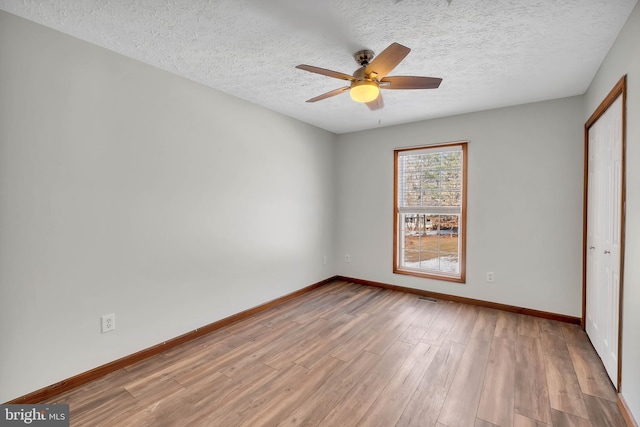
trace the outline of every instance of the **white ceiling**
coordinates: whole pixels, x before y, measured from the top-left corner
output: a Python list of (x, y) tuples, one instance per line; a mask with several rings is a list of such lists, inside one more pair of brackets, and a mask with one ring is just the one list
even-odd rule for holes
[[(0, 0), (1, 9), (268, 108), (336, 133), (340, 133), (568, 96), (583, 94), (638, 0), (259, 0)], [(385, 108), (374, 112), (352, 101), (347, 93), (315, 103), (305, 103), (307, 99), (345, 85), (343, 81), (294, 69), (295, 65), (303, 63), (351, 74), (358, 67), (351, 55), (356, 51), (365, 48), (380, 52), (394, 41), (409, 47), (413, 50), (390, 75), (413, 75), (444, 78), (439, 90), (384, 91)]]

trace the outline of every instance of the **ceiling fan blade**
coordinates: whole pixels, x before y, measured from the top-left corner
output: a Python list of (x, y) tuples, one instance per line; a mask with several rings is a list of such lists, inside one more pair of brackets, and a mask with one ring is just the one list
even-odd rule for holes
[(409, 53), (411, 49), (397, 43), (393, 43), (375, 57), (371, 63), (365, 68), (365, 75), (369, 76), (371, 73), (375, 73), (375, 78), (381, 78), (385, 76), (397, 66)]
[(318, 96), (305, 101), (310, 103), (322, 100), (331, 97), (338, 95), (346, 91), (351, 87), (348, 86), (333, 90)]
[[(434, 89), (439, 87), (443, 79), (439, 78), (410, 76), (389, 76), (391, 77), (386, 77), (380, 80), (380, 89)], [(383, 83), (389, 83), (387, 84), (381, 84)]]
[(382, 96), (382, 94), (379, 94), (377, 98), (374, 100), (367, 103), (366, 104), (369, 109), (373, 111), (373, 110), (377, 110), (383, 108), (384, 104)]
[(307, 71), (327, 76), (343, 80), (354, 81), (355, 79), (353, 76), (335, 71), (313, 66), (303, 64), (299, 64), (296, 68)]

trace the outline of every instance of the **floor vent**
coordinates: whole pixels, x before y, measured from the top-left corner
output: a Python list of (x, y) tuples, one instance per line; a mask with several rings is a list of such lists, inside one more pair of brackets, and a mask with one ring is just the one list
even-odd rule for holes
[(427, 301), (435, 303), (439, 302), (438, 301), (438, 300), (434, 298), (423, 296), (419, 296), (418, 299)]

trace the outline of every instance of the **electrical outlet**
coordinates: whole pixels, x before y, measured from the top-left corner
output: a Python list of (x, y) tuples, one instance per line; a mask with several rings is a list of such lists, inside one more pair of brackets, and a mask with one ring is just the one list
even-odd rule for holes
[(351, 258), (349, 254), (346, 254), (345, 257), (345, 261), (346, 263), (350, 263), (351, 262)]
[(323, 265), (326, 265), (327, 263), (327, 257), (325, 254), (323, 257)]
[(101, 316), (101, 332), (104, 333), (111, 331), (115, 329), (115, 313), (105, 315)]
[(490, 283), (494, 283), (495, 281), (495, 279), (494, 272), (487, 272), (486, 275), (486, 281)]

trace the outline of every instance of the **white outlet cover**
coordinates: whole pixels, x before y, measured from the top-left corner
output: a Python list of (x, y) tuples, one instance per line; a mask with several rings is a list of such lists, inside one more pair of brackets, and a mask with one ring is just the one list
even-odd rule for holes
[(101, 316), (101, 332), (104, 333), (115, 330), (115, 313), (105, 315)]

